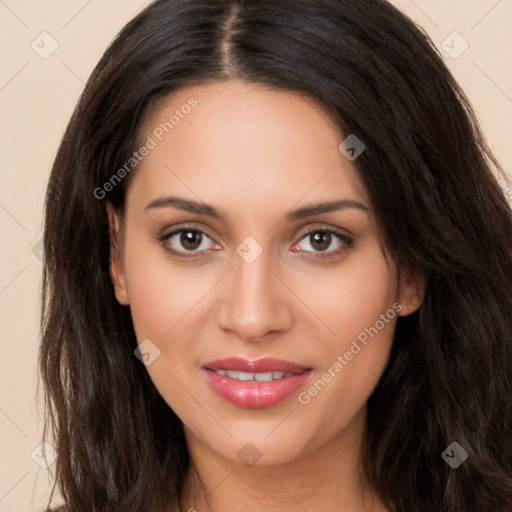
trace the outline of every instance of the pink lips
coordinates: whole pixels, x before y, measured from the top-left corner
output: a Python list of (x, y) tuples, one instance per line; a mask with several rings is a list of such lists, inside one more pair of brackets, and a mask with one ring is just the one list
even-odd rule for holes
[[(239, 358), (229, 358), (207, 362), (202, 369), (209, 384), (220, 396), (236, 406), (244, 408), (263, 408), (272, 406), (282, 401), (296, 391), (307, 379), (312, 374), (312, 369), (287, 361), (270, 358), (264, 358), (256, 360), (250, 360)], [(251, 381), (242, 381), (215, 373), (216, 370), (228, 370), (254, 373), (281, 372), (293, 375), (283, 377), (283, 378), (267, 382)]]

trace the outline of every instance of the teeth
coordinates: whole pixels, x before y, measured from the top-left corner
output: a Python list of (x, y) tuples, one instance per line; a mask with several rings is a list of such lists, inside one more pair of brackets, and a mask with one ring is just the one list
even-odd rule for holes
[(227, 371), (227, 375), (231, 378), (241, 380), (239, 381), (244, 381), (253, 380), (254, 374), (255, 373), (241, 372), (231, 371)]
[(279, 372), (280, 371), (272, 372), (259, 373), (247, 372), (243, 372), (221, 369), (216, 371), (217, 375), (225, 376), (242, 381), (250, 381), (269, 382), (274, 380), (278, 380), (292, 375), (291, 373)]

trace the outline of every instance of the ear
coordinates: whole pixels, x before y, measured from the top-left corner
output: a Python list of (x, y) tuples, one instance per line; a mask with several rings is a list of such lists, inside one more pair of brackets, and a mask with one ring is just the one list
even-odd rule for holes
[(125, 274), (124, 272), (122, 256), (122, 239), (120, 215), (111, 203), (107, 202), (107, 212), (109, 223), (110, 253), (110, 275), (114, 288), (116, 298), (121, 305), (129, 305), (129, 299), (127, 291)]
[(418, 310), (423, 302), (426, 286), (426, 279), (424, 275), (419, 272), (414, 271), (408, 268), (402, 268), (400, 271), (398, 281), (398, 302), (402, 307), (400, 310), (400, 316), (406, 316)]

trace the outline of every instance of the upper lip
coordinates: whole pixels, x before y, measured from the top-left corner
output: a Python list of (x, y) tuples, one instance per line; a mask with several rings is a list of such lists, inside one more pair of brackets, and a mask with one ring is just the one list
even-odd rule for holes
[(277, 372), (292, 373), (301, 373), (312, 368), (309, 368), (289, 361), (266, 357), (254, 360), (236, 357), (209, 361), (203, 364), (203, 368), (209, 369), (215, 371), (223, 369), (228, 370), (255, 373)]

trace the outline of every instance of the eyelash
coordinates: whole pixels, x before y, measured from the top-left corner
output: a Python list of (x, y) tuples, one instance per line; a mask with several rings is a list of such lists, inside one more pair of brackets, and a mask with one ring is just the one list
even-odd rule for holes
[[(342, 253), (353, 247), (353, 239), (340, 231), (332, 228), (313, 228), (302, 235), (298, 243), (310, 235), (318, 232), (331, 234), (338, 238), (345, 246), (335, 251), (325, 252), (304, 251), (307, 252), (313, 252), (317, 258), (323, 259), (333, 257)], [(161, 244), (164, 250), (179, 258), (185, 259), (189, 259), (197, 258), (196, 254), (201, 254), (198, 252), (189, 252), (188, 254), (165, 247), (163, 244), (169, 239), (175, 235), (184, 232), (193, 232), (202, 234), (211, 239), (207, 233), (197, 228), (184, 226), (185, 227), (175, 230), (168, 234), (162, 236), (156, 237), (157, 242)]]

